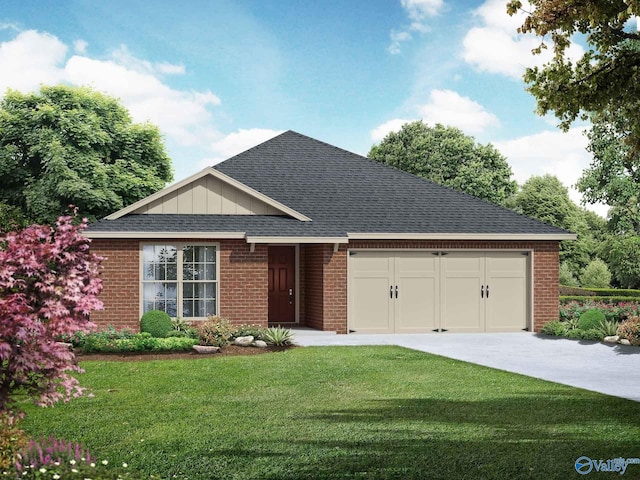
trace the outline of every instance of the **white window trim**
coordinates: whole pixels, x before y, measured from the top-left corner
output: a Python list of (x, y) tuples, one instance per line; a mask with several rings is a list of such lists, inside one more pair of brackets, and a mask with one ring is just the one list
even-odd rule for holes
[(220, 314), (220, 242), (207, 242), (199, 241), (191, 242), (166, 240), (168, 241), (144, 242), (140, 242), (139, 249), (139, 318), (141, 318), (144, 312), (144, 259), (143, 250), (144, 246), (163, 245), (174, 245), (177, 249), (177, 281), (178, 285), (177, 292), (177, 312), (179, 317), (188, 321), (203, 321), (208, 317), (183, 317), (178, 314), (182, 314), (182, 290), (180, 287), (183, 282), (182, 276), (183, 272), (183, 246), (206, 246), (215, 247), (216, 251), (215, 257), (216, 267), (215, 293), (216, 295), (216, 315)]

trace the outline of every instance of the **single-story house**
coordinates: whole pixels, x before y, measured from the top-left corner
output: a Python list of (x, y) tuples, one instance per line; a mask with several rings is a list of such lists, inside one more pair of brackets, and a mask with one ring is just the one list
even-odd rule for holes
[(170, 315), (194, 321), (216, 314), (238, 324), (301, 326), (337, 332), (482, 332), (539, 330), (545, 322), (558, 318), (559, 241), (576, 238), (573, 234), (290, 130), (276, 137), (156, 193), (90, 225), (85, 234), (92, 239), (92, 250), (103, 257), (104, 310), (91, 316), (101, 326), (138, 328), (140, 316), (150, 309), (166, 310)]

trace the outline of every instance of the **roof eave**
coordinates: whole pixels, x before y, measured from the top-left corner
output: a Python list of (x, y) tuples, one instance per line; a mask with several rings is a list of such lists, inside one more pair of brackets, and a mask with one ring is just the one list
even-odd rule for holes
[(576, 240), (577, 236), (571, 233), (548, 233), (544, 234), (528, 233), (347, 233), (348, 240), (502, 240), (521, 241), (525, 240), (546, 241)]

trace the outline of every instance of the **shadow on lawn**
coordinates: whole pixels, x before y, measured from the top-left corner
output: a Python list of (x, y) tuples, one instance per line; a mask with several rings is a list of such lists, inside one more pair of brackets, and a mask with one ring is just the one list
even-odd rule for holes
[[(275, 468), (261, 470), (260, 478), (273, 480), (353, 478), (379, 479), (480, 478), (492, 479), (515, 478), (544, 478), (549, 479), (579, 477), (574, 467), (577, 458), (584, 455), (597, 459), (628, 458), (640, 456), (640, 437), (638, 433), (640, 404), (605, 396), (583, 395), (552, 391), (530, 396), (517, 396), (492, 400), (468, 401), (447, 400), (431, 398), (374, 400), (361, 408), (330, 410), (301, 419), (304, 423), (318, 421), (318, 433), (307, 439), (292, 422), (290, 439), (281, 445), (270, 445), (267, 450), (287, 449), (291, 452), (286, 467), (274, 461), (275, 452), (249, 448), (244, 451), (221, 449), (215, 455), (239, 457), (245, 462), (263, 462)], [(640, 476), (640, 465), (630, 465), (627, 477)], [(613, 474), (608, 472), (601, 477), (594, 471), (589, 478), (609, 478)], [(618, 430), (615, 443), (611, 441), (612, 431)]]

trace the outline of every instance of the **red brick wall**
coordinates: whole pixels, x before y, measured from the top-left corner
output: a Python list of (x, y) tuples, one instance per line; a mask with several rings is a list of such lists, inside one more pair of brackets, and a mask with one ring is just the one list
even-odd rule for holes
[(104, 304), (104, 310), (92, 313), (91, 320), (98, 325), (101, 329), (107, 326), (112, 326), (119, 330), (126, 327), (137, 331), (139, 327), (140, 296), (139, 263), (139, 240), (117, 240), (93, 239), (91, 245), (91, 250), (98, 255), (105, 257), (102, 263), (102, 270), (103, 290), (100, 297)]
[(256, 324), (267, 327), (268, 321), (268, 247), (264, 245), (255, 245), (254, 253), (250, 253), (250, 245), (243, 240), (222, 240), (220, 244), (220, 315), (235, 324)]
[(305, 316), (305, 320), (303, 324), (311, 328), (322, 329), (324, 311), (324, 307), (323, 250), (327, 246), (323, 245), (310, 244), (312, 245), (301, 245), (301, 251), (305, 252), (301, 254), (305, 261), (305, 275), (300, 280), (304, 279), (304, 295), (305, 303), (301, 304), (301, 310), (304, 310)]
[(347, 283), (346, 248), (343, 244), (338, 252), (333, 252), (333, 244), (313, 244), (302, 246), (301, 251), (304, 251), (305, 263), (304, 267), (305, 271), (304, 281), (305, 301), (304, 307), (305, 317), (304, 325), (316, 329), (341, 333), (347, 333)]
[[(235, 324), (252, 323), (267, 326), (268, 307), (267, 258), (267, 245), (256, 245), (254, 253), (250, 253), (250, 246), (243, 240), (222, 240), (210, 239), (220, 245), (220, 288), (219, 309), (220, 315)], [(111, 325), (118, 329), (127, 327), (137, 331), (139, 327), (140, 311), (140, 269), (139, 258), (140, 240), (117, 240), (95, 239), (92, 243), (92, 251), (98, 255), (106, 257), (102, 264), (103, 293), (99, 296), (105, 306), (105, 310), (92, 314), (91, 319), (102, 328)], [(170, 243), (177, 240), (163, 239), (161, 243)], [(203, 242), (199, 239), (192, 241)]]

